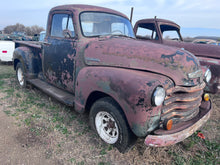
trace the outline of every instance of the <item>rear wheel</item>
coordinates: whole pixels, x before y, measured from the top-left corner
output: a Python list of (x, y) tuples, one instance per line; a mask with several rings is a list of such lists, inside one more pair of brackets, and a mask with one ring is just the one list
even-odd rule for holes
[(90, 115), (90, 123), (91, 127), (95, 130), (102, 140), (109, 144), (111, 144), (118, 148), (119, 151), (123, 153), (127, 151), (134, 143), (136, 139), (135, 135), (132, 133), (125, 118), (124, 114), (123, 114), (121, 109), (117, 103), (111, 98), (110, 97), (106, 97), (96, 101), (91, 108)]
[(21, 63), (19, 62), (16, 67), (16, 74), (17, 80), (19, 85), (24, 88), (25, 86), (26, 88), (26, 79), (24, 75), (24, 69)]

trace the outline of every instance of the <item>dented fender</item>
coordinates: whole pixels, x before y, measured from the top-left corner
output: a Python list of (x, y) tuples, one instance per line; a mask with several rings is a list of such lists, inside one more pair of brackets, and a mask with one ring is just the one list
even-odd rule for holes
[(173, 87), (173, 82), (168, 78), (164, 76), (147, 72), (127, 69), (107, 67), (91, 67), (86, 67), (81, 70), (78, 75), (76, 82), (75, 96), (76, 100), (75, 110), (79, 112), (84, 111), (89, 95), (94, 92), (101, 92), (108, 95), (114, 99), (121, 107), (125, 115), (129, 125), (134, 134), (140, 137), (146, 136), (148, 132), (154, 129), (153, 127), (159, 126), (158, 125), (161, 111), (161, 107), (153, 107), (151, 104), (151, 97), (154, 90), (158, 85), (162, 86), (166, 89)]

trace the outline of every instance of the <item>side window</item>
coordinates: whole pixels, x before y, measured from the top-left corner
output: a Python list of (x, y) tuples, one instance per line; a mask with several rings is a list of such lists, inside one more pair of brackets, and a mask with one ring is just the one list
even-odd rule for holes
[(148, 24), (140, 24), (138, 27), (136, 35), (138, 39), (139, 38), (147, 39), (152, 40), (150, 39), (158, 40), (158, 36), (156, 32), (156, 30), (154, 24), (150, 23)]
[(66, 14), (55, 14), (54, 16), (53, 14), (51, 29), (51, 36), (59, 37), (64, 38), (63, 31), (63, 30), (67, 30), (71, 31), (72, 35), (73, 38), (75, 36), (74, 29), (73, 25), (72, 18), (70, 15)]

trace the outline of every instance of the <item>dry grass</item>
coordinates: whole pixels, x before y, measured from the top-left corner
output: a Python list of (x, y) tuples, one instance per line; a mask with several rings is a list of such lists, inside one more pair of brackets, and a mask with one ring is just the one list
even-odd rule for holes
[(211, 118), (200, 131), (205, 134), (206, 140), (199, 139), (196, 134), (180, 143), (173, 146), (161, 148), (156, 148), (146, 147), (143, 143), (143, 139), (139, 139), (133, 148), (128, 152), (124, 154), (119, 153), (116, 149), (102, 142), (90, 128), (88, 122), (88, 114), (79, 114), (70, 108), (57, 102), (35, 88), (29, 89), (21, 89), (17, 86), (14, 75), (15, 74), (11, 66), (0, 65), (0, 103), (8, 117), (15, 118), (16, 127), (19, 127), (20, 131), (16, 137), (16, 142), (24, 146), (27, 150), (31, 148), (36, 148), (39, 152), (44, 153), (45, 158), (51, 160), (55, 164), (97, 164), (101, 165), (108, 164), (169, 164), (218, 164), (219, 160), (220, 144), (220, 126), (219, 122), (220, 118), (219, 112), (220, 108), (220, 96), (216, 95), (212, 96), (213, 102), (213, 112)]

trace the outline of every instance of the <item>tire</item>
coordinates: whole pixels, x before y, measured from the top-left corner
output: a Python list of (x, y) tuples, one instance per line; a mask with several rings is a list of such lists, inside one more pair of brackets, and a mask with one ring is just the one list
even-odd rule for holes
[(124, 114), (123, 113), (120, 107), (113, 99), (109, 97), (105, 97), (98, 100), (92, 105), (89, 116), (91, 128), (94, 129), (101, 139), (107, 143), (113, 145), (122, 153), (126, 152), (133, 145), (137, 138), (136, 137), (131, 131)]
[(20, 87), (25, 88), (26, 86), (26, 78), (25, 77), (23, 65), (19, 62), (16, 67), (16, 75), (18, 83)]

